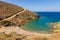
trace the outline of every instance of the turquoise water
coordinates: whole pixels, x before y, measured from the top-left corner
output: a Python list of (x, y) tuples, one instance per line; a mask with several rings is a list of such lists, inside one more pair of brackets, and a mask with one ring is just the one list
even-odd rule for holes
[(46, 17), (40, 17), (39, 19), (32, 21), (25, 25), (20, 28), (31, 31), (39, 32), (43, 31), (47, 31), (47, 32), (51, 31), (52, 28), (47, 24), (50, 23), (52, 20), (53, 22), (53, 20)]
[[(22, 29), (28, 30), (28, 31), (34, 31), (34, 32), (50, 32), (53, 29), (48, 25), (50, 22), (55, 22), (58, 19), (56, 18), (56, 20), (54, 18), (52, 18), (52, 14), (54, 16), (52, 13), (50, 15), (47, 15), (47, 14), (44, 15), (43, 13), (41, 15), (39, 14), (40, 15), (40, 18), (36, 20), (32, 21), (21, 27)], [(57, 17), (55, 16), (55, 17)], [(47, 15), (47, 16), (46, 16)], [(58, 16), (58, 15), (57, 15)], [(50, 17), (49, 17), (50, 16)]]

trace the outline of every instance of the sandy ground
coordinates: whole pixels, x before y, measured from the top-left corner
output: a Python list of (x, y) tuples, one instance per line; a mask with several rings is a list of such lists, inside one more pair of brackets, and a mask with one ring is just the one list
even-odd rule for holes
[[(37, 39), (39, 40), (42, 36), (42, 40), (43, 40), (44, 36), (46, 40), (47, 37), (47, 40), (60, 40), (60, 23), (52, 23), (49, 25), (51, 25), (53, 29), (51, 34), (46, 33), (42, 33), (32, 32), (24, 30), (19, 27), (15, 26), (17, 27), (14, 26), (13, 28), (12, 26), (8, 27), (1, 27), (0, 29), (0, 33), (4, 33), (3, 32), (6, 34), (14, 33), (22, 35), (27, 35), (25, 36), (29, 35), (28, 36), (30, 35), (31, 37), (30, 38), (33, 38), (31, 40), (35, 40), (34, 36), (35, 37), (39, 37)], [(28, 40), (29, 40), (31, 39), (28, 38), (27, 36)]]
[(9, 34), (13, 32), (18, 33), (16, 34), (20, 34), (31, 35), (40, 36), (44, 36), (49, 37), (50, 35), (51, 34), (47, 34), (41, 33), (31, 32), (24, 30), (19, 27), (4, 27), (0, 28), (0, 33), (6, 32), (5, 33), (5, 34)]

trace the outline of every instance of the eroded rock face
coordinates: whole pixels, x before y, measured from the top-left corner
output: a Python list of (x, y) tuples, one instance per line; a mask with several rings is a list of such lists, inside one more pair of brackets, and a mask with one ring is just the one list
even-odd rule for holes
[(3, 21), (1, 20), (6, 21), (8, 20), (9, 22), (13, 22), (12, 23), (17, 25), (18, 26), (24, 25), (24, 24), (28, 22), (39, 18), (38, 14), (37, 14), (33, 12), (23, 8), (12, 4), (8, 4), (10, 3), (0, 1), (0, 21)]

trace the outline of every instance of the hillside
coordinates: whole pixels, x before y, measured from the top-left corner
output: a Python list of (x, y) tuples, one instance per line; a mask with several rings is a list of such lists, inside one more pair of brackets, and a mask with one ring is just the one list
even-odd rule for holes
[[(39, 17), (38, 14), (35, 13), (35, 12), (32, 12), (32, 11), (23, 8), (15, 5), (13, 4), (11, 4), (6, 2), (2, 2), (2, 1), (0, 1), (0, 22), (3, 21), (4, 22), (3, 25), (8, 25), (8, 23), (11, 23), (15, 25), (20, 26), (30, 21), (35, 20), (35, 19), (38, 19)], [(5, 21), (8, 21), (8, 22), (5, 22)], [(1, 24), (1, 23), (0, 24)]]

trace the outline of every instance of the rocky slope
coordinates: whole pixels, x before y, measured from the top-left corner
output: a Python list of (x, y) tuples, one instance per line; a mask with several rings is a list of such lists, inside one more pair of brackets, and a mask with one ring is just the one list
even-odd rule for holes
[(51, 26), (53, 30), (52, 29), (51, 33), (47, 34), (49, 33), (40, 33), (30, 32), (22, 29), (18, 26), (21, 26), (27, 23), (28, 22), (39, 18), (38, 14), (37, 14), (33, 12), (28, 10), (21, 7), (19, 7), (15, 5), (4, 2), (0, 1), (0, 40), (60, 40), (60, 22), (54, 23), (50, 23), (50, 27)]
[(39, 18), (38, 14), (37, 14), (33, 12), (23, 8), (9, 3), (0, 1), (0, 24), (3, 25), (7, 26), (12, 25), (10, 26), (14, 25), (19, 26), (26, 24), (28, 22)]
[[(0, 1), (0, 40), (29, 40), (29, 36), (31, 36), (32, 37), (31, 34), (29, 34), (29, 32), (26, 31), (21, 29), (20, 26), (24, 25), (29, 22), (39, 18), (38, 14), (36, 14), (35, 12), (32, 12), (33, 11), (28, 10), (21, 7), (5, 2)], [(28, 36), (28, 39), (27, 39)], [(26, 34), (28, 34), (26, 35)], [(27, 33), (26, 32), (27, 32)], [(18, 34), (19, 33), (19, 34)], [(32, 39), (31, 40), (32, 40)]]

